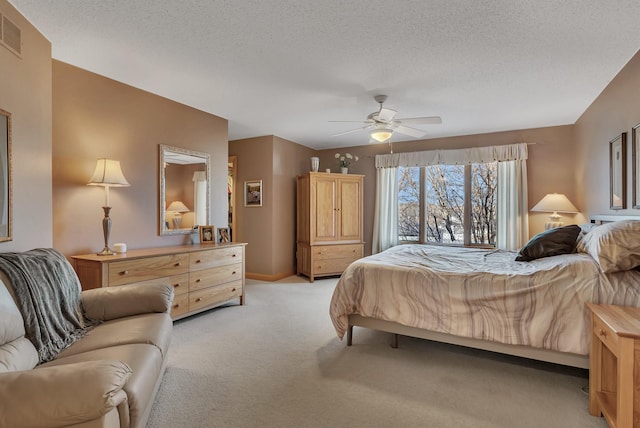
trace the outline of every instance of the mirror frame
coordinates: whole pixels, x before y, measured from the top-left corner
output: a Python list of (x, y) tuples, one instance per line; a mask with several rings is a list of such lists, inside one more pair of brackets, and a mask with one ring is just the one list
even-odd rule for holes
[[(4, 191), (7, 199), (7, 227), (6, 234), (0, 234), (0, 242), (5, 242), (12, 241), (12, 224), (13, 222), (12, 197), (12, 122), (11, 113), (0, 108), (0, 115), (6, 117), (6, 135), (4, 135), (4, 130), (0, 130), (6, 139), (6, 159), (2, 159), (2, 154), (0, 151), (0, 162), (2, 163), (0, 166), (5, 168), (6, 172), (7, 173), (0, 177), (0, 184), (2, 188), (0, 191)], [(1, 181), (6, 176), (6, 183), (1, 183)], [(5, 142), (0, 137), (0, 141), (3, 145)]]
[(209, 220), (211, 210), (210, 203), (210, 182), (211, 178), (210, 169), (210, 154), (203, 152), (196, 151), (177, 147), (160, 144), (159, 149), (159, 236), (176, 235), (181, 235), (190, 234), (194, 231), (191, 229), (182, 229), (174, 230), (165, 228), (166, 220), (165, 214), (166, 206), (166, 194), (165, 183), (166, 185), (165, 171), (166, 153), (169, 152), (197, 157), (202, 158), (206, 168), (207, 185), (206, 188), (206, 219)]

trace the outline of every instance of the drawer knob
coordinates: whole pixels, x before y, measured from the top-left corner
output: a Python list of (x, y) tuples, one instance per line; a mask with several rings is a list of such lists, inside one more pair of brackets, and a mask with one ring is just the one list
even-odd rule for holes
[(198, 298), (194, 301), (199, 302), (201, 301), (201, 298)]
[(173, 266), (178, 267), (182, 265), (180, 264), (182, 263), (178, 262)]
[(236, 254), (232, 254), (232, 257), (236, 257)]
[(236, 290), (236, 288), (234, 288), (230, 291), (235, 292)]
[(201, 260), (199, 259), (194, 262), (196, 263), (201, 263)]
[(234, 271), (233, 270), (232, 275), (235, 275), (236, 273), (236, 271)]
[(605, 337), (606, 337), (606, 331), (602, 329), (600, 329), (599, 334), (600, 336)]
[(178, 288), (181, 284), (179, 283), (177, 283), (173, 285), (174, 288)]
[(172, 307), (177, 308), (179, 308), (180, 305), (178, 304), (176, 304)]
[(197, 283), (201, 282), (201, 280), (200, 278), (196, 279), (195, 283), (196, 282)]
[(129, 273), (128, 270), (124, 270), (126, 271), (122, 271), (118, 274), (123, 275), (127, 275)]

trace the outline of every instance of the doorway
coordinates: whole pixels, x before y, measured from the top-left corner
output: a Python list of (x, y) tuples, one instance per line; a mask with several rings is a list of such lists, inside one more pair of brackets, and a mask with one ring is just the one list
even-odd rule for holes
[(237, 231), (236, 214), (236, 187), (237, 165), (237, 156), (229, 156), (228, 159), (228, 224), (231, 242), (236, 242)]

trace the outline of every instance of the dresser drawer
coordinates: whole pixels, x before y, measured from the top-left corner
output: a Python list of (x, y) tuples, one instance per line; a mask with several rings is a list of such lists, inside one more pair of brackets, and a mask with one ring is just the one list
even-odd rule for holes
[(191, 291), (189, 294), (189, 311), (197, 310), (241, 296), (243, 291), (242, 281), (241, 280), (211, 287), (196, 291)]
[(242, 261), (242, 255), (243, 247), (239, 246), (234, 246), (232, 247), (226, 247), (191, 253), (189, 263), (191, 271), (201, 270), (236, 263)]
[(187, 273), (189, 266), (189, 254), (176, 254), (172, 255), (160, 256), (141, 259), (137, 259), (110, 263), (108, 268), (109, 286), (121, 285), (153, 279)]
[(351, 260), (355, 260), (361, 258), (363, 253), (363, 245), (359, 244), (355, 244), (353, 245), (338, 245), (316, 246), (312, 247), (312, 252), (314, 259), (319, 260), (341, 258), (351, 258)]
[(156, 278), (154, 279), (127, 284), (119, 284), (122, 285), (131, 285), (135, 284), (146, 285), (150, 285), (161, 284), (173, 286), (175, 295), (187, 293), (189, 285), (189, 274), (181, 274), (168, 277)]
[(313, 265), (313, 272), (315, 275), (335, 273), (336, 274), (342, 273), (353, 261), (357, 260), (357, 258), (346, 257), (348, 258), (338, 258), (322, 260), (314, 260)]
[(182, 294), (175, 296), (172, 304), (170, 314), (173, 319), (179, 316), (183, 315), (187, 313), (189, 309), (189, 294)]
[(613, 332), (599, 317), (595, 316), (593, 318), (593, 332), (598, 338), (617, 358), (618, 355), (618, 343), (619, 339), (618, 335)]
[(238, 263), (229, 265), (203, 270), (191, 272), (189, 278), (189, 291), (195, 291), (204, 288), (229, 282), (242, 279), (242, 263)]

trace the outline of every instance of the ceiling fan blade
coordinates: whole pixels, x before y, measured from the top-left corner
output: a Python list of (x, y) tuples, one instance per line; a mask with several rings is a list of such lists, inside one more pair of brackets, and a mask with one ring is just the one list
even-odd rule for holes
[(385, 108), (381, 108), (379, 112), (378, 111), (377, 119), (382, 122), (388, 122), (392, 121), (397, 113), (397, 111), (390, 109)]
[(370, 125), (366, 125), (366, 126), (359, 128), (341, 132), (331, 135), (330, 136), (330, 137), (334, 137), (343, 135), (348, 134), (354, 132), (360, 131), (368, 128), (372, 126)]
[(425, 132), (421, 130), (400, 125), (393, 128), (394, 132), (399, 132), (399, 133), (414, 137), (415, 138), (420, 138), (427, 134)]
[(442, 119), (438, 116), (433, 116), (431, 117), (425, 117), (407, 118), (397, 119), (394, 121), (403, 124), (419, 125), (436, 124), (442, 124)]
[(353, 121), (348, 121), (334, 120), (330, 120), (327, 122), (334, 123), (373, 123), (373, 122), (368, 120), (366, 121), (359, 120)]

